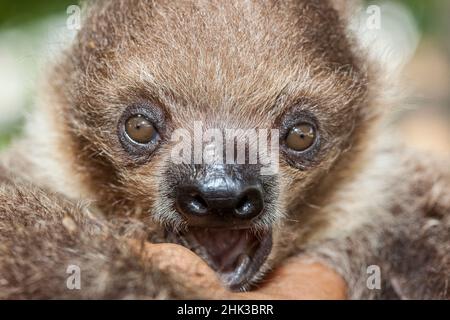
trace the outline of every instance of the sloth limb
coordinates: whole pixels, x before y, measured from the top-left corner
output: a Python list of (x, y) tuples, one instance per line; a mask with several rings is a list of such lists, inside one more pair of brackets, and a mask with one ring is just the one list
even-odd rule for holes
[[(450, 299), (450, 291), (449, 287), (450, 279), (450, 224), (448, 219), (438, 220), (425, 218), (418, 220), (405, 217), (388, 225), (382, 225), (363, 228), (351, 236), (339, 241), (330, 241), (316, 248), (309, 254), (324, 260), (345, 278), (348, 288), (348, 296), (353, 299)], [(371, 274), (367, 268), (372, 265), (380, 267), (381, 289), (368, 289), (367, 282)]]
[[(142, 259), (139, 249), (142, 242), (136, 241), (132, 251), (125, 238), (131, 237), (144, 239), (148, 236), (139, 222), (128, 220), (106, 222), (96, 218), (81, 206), (77, 206), (57, 194), (50, 193), (8, 175), (4, 169), (0, 171), (0, 299), (88, 299), (92, 298), (111, 299), (125, 299), (129, 298), (148, 299), (175, 298), (201, 298), (212, 297), (214, 293), (209, 284), (201, 280), (211, 278), (207, 270), (192, 266), (191, 274), (196, 276), (195, 282), (191, 284), (192, 277), (186, 279), (186, 272), (180, 272), (176, 265), (177, 248), (166, 251), (160, 256), (154, 256), (150, 259)], [(81, 290), (68, 290), (67, 282), (71, 274), (67, 273), (69, 265), (80, 267)]]
[[(348, 286), (348, 297), (355, 299), (450, 299), (450, 198), (448, 194), (450, 178), (444, 174), (440, 174), (436, 166), (429, 163), (415, 177), (420, 177), (421, 181), (414, 180), (414, 172), (404, 176), (409, 179), (413, 187), (410, 191), (410, 199), (398, 198), (405, 202), (392, 205), (391, 213), (382, 219), (377, 219), (359, 228), (346, 237), (340, 240), (330, 240), (313, 247), (307, 255), (318, 258), (331, 266), (343, 276)], [(373, 273), (366, 268), (373, 265), (380, 267), (381, 289), (368, 289), (367, 282)]]

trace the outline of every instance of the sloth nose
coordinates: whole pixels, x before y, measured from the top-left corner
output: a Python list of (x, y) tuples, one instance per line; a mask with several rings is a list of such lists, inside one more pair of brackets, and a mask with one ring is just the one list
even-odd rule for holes
[(235, 226), (245, 224), (258, 216), (262, 213), (264, 206), (263, 194), (260, 186), (256, 185), (228, 184), (221, 184), (214, 184), (196, 185), (180, 185), (177, 190), (176, 205), (178, 212), (183, 215), (191, 226), (217, 227), (233, 225)]

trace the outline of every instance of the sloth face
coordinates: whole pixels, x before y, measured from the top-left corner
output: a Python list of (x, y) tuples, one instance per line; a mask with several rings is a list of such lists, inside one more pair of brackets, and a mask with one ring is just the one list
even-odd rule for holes
[(237, 290), (246, 288), (292, 248), (311, 227), (308, 220), (318, 192), (323, 186), (323, 177), (336, 171), (343, 152), (358, 144), (358, 137), (364, 130), (368, 112), (363, 107), (367, 99), (367, 74), (351, 49), (336, 11), (325, 2), (310, 4), (306, 1), (263, 3), (259, 1), (227, 2), (222, 1), (158, 2), (120, 0), (96, 4), (92, 10), (69, 57), (57, 70), (57, 93), (67, 129), (64, 142), (73, 154), (73, 168), (104, 213), (111, 216), (124, 215), (132, 216), (165, 233), (165, 240), (185, 245), (204, 258), (230, 288)]

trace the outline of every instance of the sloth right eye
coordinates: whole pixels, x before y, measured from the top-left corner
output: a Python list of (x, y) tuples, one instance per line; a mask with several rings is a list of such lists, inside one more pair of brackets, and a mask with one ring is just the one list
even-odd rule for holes
[(134, 142), (140, 144), (146, 144), (150, 143), (154, 141), (158, 138), (158, 133), (156, 129), (152, 123), (144, 115), (139, 114), (131, 116), (126, 122), (125, 125), (125, 130), (128, 137)]
[(306, 150), (310, 148), (314, 143), (316, 139), (316, 132), (315, 128), (311, 125), (307, 123), (303, 123), (293, 127), (289, 132), (286, 138), (286, 144), (288, 148), (294, 151), (301, 152)]

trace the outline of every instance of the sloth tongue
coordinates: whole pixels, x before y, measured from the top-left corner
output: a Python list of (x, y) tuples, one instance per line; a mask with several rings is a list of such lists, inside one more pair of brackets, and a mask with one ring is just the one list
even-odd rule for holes
[(195, 246), (199, 246), (198, 250), (205, 255), (207, 255), (207, 260), (211, 265), (222, 277), (224, 281), (228, 283), (232, 282), (243, 275), (246, 271), (251, 263), (251, 258), (259, 244), (258, 239), (248, 230), (214, 229), (198, 228), (200, 229), (192, 229), (189, 233), (192, 237)]

